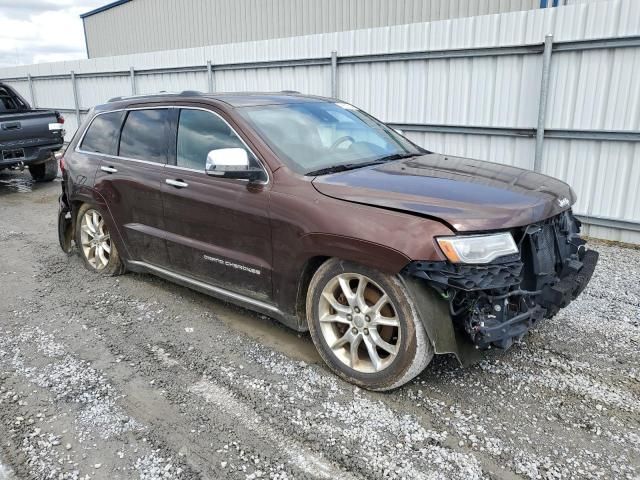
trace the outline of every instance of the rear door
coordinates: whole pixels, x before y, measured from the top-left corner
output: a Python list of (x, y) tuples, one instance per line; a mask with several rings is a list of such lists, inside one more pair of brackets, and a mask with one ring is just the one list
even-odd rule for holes
[(173, 269), (211, 284), (258, 299), (267, 300), (271, 299), (271, 268), (272, 260), (268, 186), (267, 182), (251, 185), (247, 181), (213, 177), (205, 174), (205, 163), (208, 152), (215, 149), (240, 147), (246, 149), (256, 166), (264, 167), (221, 114), (209, 110), (192, 108), (182, 108), (175, 112), (176, 133), (175, 160), (166, 167), (163, 199), (169, 256)]
[(100, 166), (95, 177), (95, 188), (104, 197), (126, 245), (130, 260), (142, 261), (153, 265), (168, 266), (168, 257), (164, 235), (164, 222), (162, 200), (162, 187), (165, 177), (164, 173), (168, 152), (169, 108), (140, 108), (127, 111), (121, 130), (117, 139), (117, 156), (102, 156)]

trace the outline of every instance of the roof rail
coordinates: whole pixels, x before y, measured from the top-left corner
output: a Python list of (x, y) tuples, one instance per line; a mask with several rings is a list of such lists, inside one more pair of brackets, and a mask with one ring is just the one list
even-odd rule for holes
[(300, 94), (300, 92), (299, 91), (291, 90), (283, 90), (279, 92), (285, 94)]
[(137, 98), (158, 96), (165, 95), (184, 95), (182, 96), (191, 95), (202, 95), (202, 92), (188, 90), (180, 92), (173, 92), (162, 90), (156, 93), (142, 94), (123, 96), (114, 97), (109, 99), (108, 103)]

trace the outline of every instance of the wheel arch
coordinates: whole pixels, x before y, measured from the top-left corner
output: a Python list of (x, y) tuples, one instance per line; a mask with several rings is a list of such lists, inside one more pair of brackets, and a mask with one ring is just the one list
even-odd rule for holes
[(74, 192), (69, 199), (69, 203), (71, 208), (72, 226), (72, 231), (75, 231), (78, 212), (83, 205), (87, 204), (100, 209), (108, 225), (112, 238), (115, 243), (122, 258), (125, 259), (129, 258), (129, 254), (117, 224), (107, 203), (103, 196), (94, 189), (85, 187)]
[(291, 285), (287, 289), (286, 281), (281, 290), (282, 292), (295, 291), (295, 298), (282, 298), (284, 304), (291, 306), (287, 310), (293, 311), (298, 319), (299, 330), (307, 331), (306, 314), (306, 301), (310, 281), (314, 274), (323, 263), (332, 258), (358, 263), (391, 274), (398, 274), (410, 261), (409, 257), (394, 249), (374, 242), (357, 238), (321, 233), (312, 233), (303, 236), (300, 240), (301, 249), (299, 259), (293, 263), (300, 266), (296, 271), (294, 279), (295, 285)]
[(446, 300), (440, 297), (438, 293), (423, 280), (404, 274), (399, 274), (398, 278), (412, 300), (417, 311), (417, 315), (420, 319), (433, 346), (435, 354), (453, 354), (462, 366), (467, 366), (478, 362), (481, 357), (480, 353), (454, 326)]
[(296, 315), (298, 318), (301, 326), (306, 326), (306, 301), (308, 293), (309, 285), (313, 276), (323, 263), (333, 257), (322, 255), (318, 255), (310, 258), (305, 262), (299, 276), (296, 300)]

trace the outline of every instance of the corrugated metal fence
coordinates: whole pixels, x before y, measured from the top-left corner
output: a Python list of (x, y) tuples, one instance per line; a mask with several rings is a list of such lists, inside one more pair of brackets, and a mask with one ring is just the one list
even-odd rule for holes
[(38, 105), (66, 111), (70, 133), (91, 106), (114, 96), (165, 90), (237, 91), (250, 90), (273, 91), (291, 89), (306, 93), (337, 96), (364, 109), (406, 132), (410, 138), (434, 151), (477, 158), (539, 170), (569, 182), (580, 196), (575, 208), (587, 224), (587, 232), (594, 236), (640, 244), (640, 69), (640, 1), (616, 0), (554, 8), (382, 28), (69, 62), (0, 69), (0, 75)]

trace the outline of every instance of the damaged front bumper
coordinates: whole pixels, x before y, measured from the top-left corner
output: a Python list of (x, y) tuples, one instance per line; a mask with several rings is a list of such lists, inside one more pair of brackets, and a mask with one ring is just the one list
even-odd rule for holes
[(59, 197), (58, 220), (58, 238), (61, 249), (66, 253), (70, 253), (72, 249), (73, 233), (73, 226), (72, 209), (67, 199), (65, 192), (65, 183), (63, 179), (62, 186), (62, 193)]
[(550, 318), (580, 295), (592, 276), (598, 259), (597, 251), (586, 250), (586, 242), (579, 237), (580, 223), (568, 210), (545, 221), (512, 231), (513, 236), (519, 246), (520, 254), (500, 258), (489, 264), (479, 265), (454, 264), (449, 262), (413, 262), (405, 268), (405, 275), (425, 281), (449, 302), (449, 314), (457, 331), (465, 333), (477, 348), (484, 349), (494, 346), (507, 349), (543, 318)]

